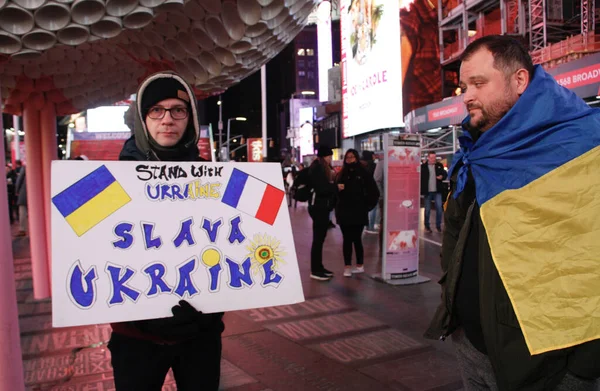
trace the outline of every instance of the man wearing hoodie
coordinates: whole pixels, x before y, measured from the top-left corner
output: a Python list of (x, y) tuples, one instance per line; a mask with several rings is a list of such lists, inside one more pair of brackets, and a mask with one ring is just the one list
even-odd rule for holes
[(598, 239), (600, 212), (600, 180), (594, 168), (600, 153), (600, 110), (592, 109), (572, 92), (561, 86), (540, 65), (534, 66), (527, 50), (520, 42), (509, 36), (486, 36), (471, 43), (462, 54), (460, 76), (464, 102), (469, 113), (463, 122), (464, 133), (460, 138), (461, 146), (449, 171), (451, 191), (446, 204), (442, 249), (442, 299), (425, 337), (442, 340), (451, 335), (466, 390), (520, 390), (595, 391), (595, 381), (600, 375), (600, 323), (596, 322), (599, 317)]
[[(219, 386), (221, 353), (221, 334), (224, 329), (222, 313), (204, 314), (183, 300), (172, 308), (173, 317), (139, 321), (115, 323), (111, 324), (113, 330), (108, 347), (111, 353), (116, 391), (161, 391), (168, 370), (172, 368), (178, 391), (217, 390)], [(133, 161), (201, 161), (197, 144), (200, 130), (196, 100), (192, 88), (178, 75), (168, 71), (149, 76), (138, 89), (133, 134), (125, 143), (118, 159)]]

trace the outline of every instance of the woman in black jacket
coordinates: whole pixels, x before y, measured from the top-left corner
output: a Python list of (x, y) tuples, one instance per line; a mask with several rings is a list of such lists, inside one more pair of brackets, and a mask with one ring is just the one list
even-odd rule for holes
[[(373, 177), (360, 162), (358, 152), (350, 148), (345, 154), (343, 167), (336, 181), (338, 192), (338, 198), (336, 208), (336, 220), (340, 226), (343, 236), (343, 253), (345, 265), (344, 276), (351, 277), (353, 273), (364, 273), (364, 252), (362, 242), (362, 233), (364, 228), (368, 223), (368, 212), (376, 206), (379, 198), (379, 191)], [(356, 253), (356, 267), (352, 270), (352, 245)]]
[(322, 258), (323, 247), (327, 232), (330, 223), (329, 216), (334, 207), (336, 189), (333, 182), (334, 174), (330, 165), (333, 152), (328, 146), (320, 145), (318, 152), (317, 159), (314, 160), (308, 169), (308, 174), (310, 185), (312, 188), (312, 197), (309, 201), (309, 213), (313, 221), (313, 240), (311, 250), (311, 273), (310, 277), (317, 280), (324, 281), (331, 279), (333, 275), (332, 272), (324, 268)]

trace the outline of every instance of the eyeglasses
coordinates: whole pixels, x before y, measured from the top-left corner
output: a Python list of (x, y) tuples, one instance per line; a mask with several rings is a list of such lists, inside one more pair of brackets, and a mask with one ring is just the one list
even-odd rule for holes
[(154, 119), (162, 119), (165, 115), (167, 111), (171, 114), (171, 118), (179, 120), (184, 119), (188, 117), (188, 109), (182, 106), (178, 106), (170, 108), (166, 108), (159, 106), (155, 106), (150, 108), (147, 114), (149, 118)]

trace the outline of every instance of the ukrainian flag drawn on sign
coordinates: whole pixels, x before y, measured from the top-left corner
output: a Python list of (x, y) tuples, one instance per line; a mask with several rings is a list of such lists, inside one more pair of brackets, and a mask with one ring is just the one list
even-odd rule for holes
[[(600, 175), (597, 170), (600, 159), (600, 110), (591, 108), (571, 91), (562, 87), (538, 65), (531, 83), (512, 109), (493, 127), (482, 134), (475, 144), (468, 134), (461, 138), (461, 151), (455, 155), (455, 162), (462, 162), (458, 175), (457, 195), (465, 184), (469, 166), (476, 183), (476, 193), (493, 260), (509, 296), (531, 355), (570, 347), (600, 338), (600, 215)], [(457, 166), (453, 163), (450, 175)]]
[(52, 202), (77, 235), (81, 236), (122, 207), (132, 200), (108, 169), (103, 165), (92, 172), (57, 195), (52, 198)]

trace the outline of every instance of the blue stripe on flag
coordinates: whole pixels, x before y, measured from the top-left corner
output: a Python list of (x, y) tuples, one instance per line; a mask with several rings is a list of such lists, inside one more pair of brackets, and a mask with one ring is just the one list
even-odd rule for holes
[(234, 169), (229, 180), (227, 187), (222, 198), (222, 202), (236, 209), (242, 193), (246, 183), (249, 175), (235, 168)]
[(107, 168), (103, 165), (66, 189), (52, 198), (52, 201), (62, 215), (66, 217), (85, 204), (104, 190), (111, 184), (117, 181)]

